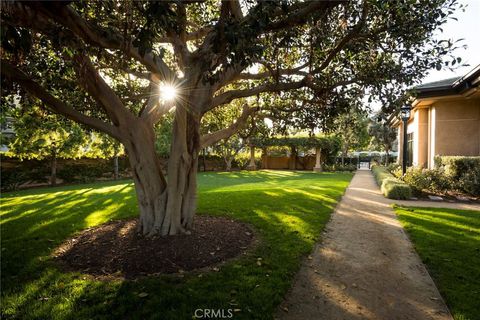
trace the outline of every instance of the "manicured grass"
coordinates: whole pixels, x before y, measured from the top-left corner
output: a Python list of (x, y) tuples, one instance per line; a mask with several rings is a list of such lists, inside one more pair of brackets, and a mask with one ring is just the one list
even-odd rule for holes
[[(271, 319), (273, 312), (288, 288), (303, 256), (311, 251), (338, 200), (351, 179), (352, 174), (275, 171), (257, 171), (259, 172), (205, 173), (199, 175), (199, 213), (231, 217), (251, 224), (257, 231), (262, 240), (260, 245), (249, 255), (222, 266), (219, 271), (204, 274), (168, 275), (133, 281), (96, 281), (77, 273), (62, 273), (53, 264), (49, 256), (52, 250), (68, 237), (81, 230), (114, 219), (128, 218), (137, 215), (133, 184), (129, 181), (103, 183), (24, 191), (3, 195), (1, 215), (2, 259), (1, 263), (2, 289), (2, 318), (31, 319), (191, 319), (196, 308), (221, 309), (237, 309), (234, 319)], [(148, 293), (147, 297), (140, 297), (138, 293)]]
[(402, 224), (407, 231), (418, 253), (430, 272), (455, 319), (469, 320), (480, 319), (480, 211), (474, 211), (432, 208), (410, 208), (396, 207), (395, 210)]

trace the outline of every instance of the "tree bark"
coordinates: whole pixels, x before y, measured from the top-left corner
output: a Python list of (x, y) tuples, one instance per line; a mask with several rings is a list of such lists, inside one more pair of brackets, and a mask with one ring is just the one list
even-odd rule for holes
[(52, 187), (56, 186), (56, 182), (57, 166), (57, 157), (55, 152), (52, 153), (51, 165), (51, 169), (50, 184)]
[(255, 155), (255, 147), (254, 145), (250, 145), (250, 161), (247, 167), (247, 170), (250, 170), (254, 171), (256, 170)]
[(198, 165), (198, 156), (200, 149), (200, 137), (199, 133), (200, 121), (200, 117), (190, 112), (183, 106), (177, 106), (173, 128), (173, 135), (172, 146), (168, 166), (168, 180), (166, 214), (165, 222), (161, 230), (161, 234), (175, 234), (181, 232), (187, 232), (192, 227), (194, 215), (196, 208), (196, 180)]
[(226, 158), (225, 157), (226, 171), (230, 172), (232, 169), (232, 165), (233, 157), (230, 156)]
[(159, 234), (160, 227), (162, 227), (165, 219), (167, 196), (167, 187), (165, 178), (162, 173), (160, 163), (155, 150), (153, 128), (143, 121), (138, 118), (131, 126), (123, 142), (128, 155), (135, 185), (139, 209), (140, 211), (139, 230), (145, 235), (152, 235)]
[(153, 128), (145, 121), (137, 118), (124, 142), (125, 148), (128, 154), (135, 184), (140, 214), (139, 230), (145, 235), (172, 235), (180, 233), (188, 233), (192, 227), (194, 215), (196, 208), (196, 177), (198, 169), (198, 156), (200, 151), (199, 136), (200, 117), (189, 112), (181, 106), (177, 106), (173, 128), (173, 135), (167, 172), (168, 183), (163, 175), (158, 157), (155, 151), (154, 136)]
[(119, 168), (118, 159), (118, 155), (115, 155), (113, 160), (114, 164), (114, 180), (118, 180), (119, 176)]
[(313, 169), (314, 172), (322, 172), (321, 159), (321, 148), (317, 147), (316, 150), (316, 160), (315, 167)]
[(289, 170), (296, 170), (296, 166), (297, 152), (297, 148), (296, 150), (295, 146), (292, 146), (290, 151), (289, 166)]

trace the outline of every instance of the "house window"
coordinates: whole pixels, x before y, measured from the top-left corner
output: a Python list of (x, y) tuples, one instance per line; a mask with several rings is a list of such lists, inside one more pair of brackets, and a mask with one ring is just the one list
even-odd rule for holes
[(413, 164), (413, 133), (407, 133), (407, 166), (412, 166)]

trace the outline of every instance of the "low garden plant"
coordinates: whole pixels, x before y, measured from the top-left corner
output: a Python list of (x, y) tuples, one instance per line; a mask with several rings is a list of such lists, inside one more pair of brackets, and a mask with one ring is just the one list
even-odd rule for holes
[(422, 167), (409, 167), (403, 176), (401, 167), (397, 165), (392, 165), (387, 168), (394, 176), (402, 180), (410, 186), (415, 194), (420, 194), (423, 192), (427, 192), (443, 194), (450, 192), (458, 192), (480, 197), (480, 157), (450, 156), (437, 156), (435, 159), (435, 168), (431, 169), (427, 169)]
[(475, 196), (480, 196), (480, 156), (473, 157), (461, 156), (437, 156), (435, 159), (435, 166), (444, 170), (445, 174), (449, 179), (453, 189), (460, 190)]
[(409, 185), (416, 194), (420, 194), (424, 191), (429, 191), (435, 193), (443, 193), (451, 189), (452, 182), (451, 179), (447, 176), (442, 168), (436, 169), (427, 169), (420, 167), (409, 167), (403, 177), (403, 181)]

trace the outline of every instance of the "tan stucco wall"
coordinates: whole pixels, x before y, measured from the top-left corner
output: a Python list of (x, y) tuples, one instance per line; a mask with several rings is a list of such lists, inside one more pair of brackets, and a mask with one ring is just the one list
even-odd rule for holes
[(460, 101), (440, 101), (433, 104), (435, 111), (435, 126), (434, 130), (435, 134), (434, 149), (435, 155), (453, 155), (476, 156), (480, 156), (480, 98), (473, 99), (464, 99)]
[(416, 130), (414, 136), (414, 165), (423, 166), (427, 166), (428, 162), (428, 122), (429, 112), (427, 108), (417, 109), (415, 114), (416, 120)]

